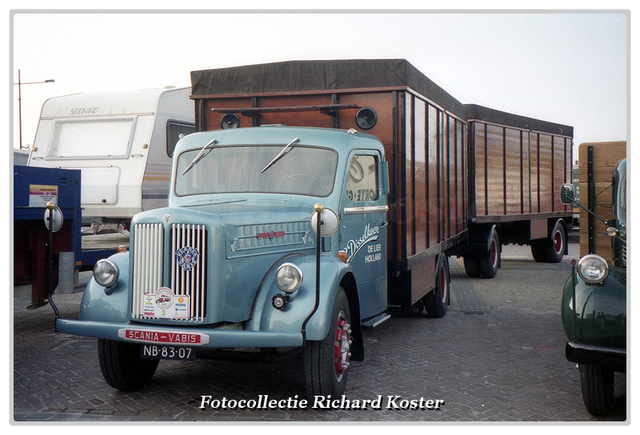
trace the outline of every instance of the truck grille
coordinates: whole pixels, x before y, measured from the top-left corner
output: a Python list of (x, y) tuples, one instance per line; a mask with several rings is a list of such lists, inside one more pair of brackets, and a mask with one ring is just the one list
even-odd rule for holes
[[(169, 287), (175, 295), (182, 295), (189, 296), (189, 316), (180, 320), (197, 322), (205, 319), (206, 268), (206, 229), (204, 225), (173, 224), (169, 230), (170, 257), (165, 264), (164, 257), (165, 234), (163, 224), (135, 224), (133, 250), (132, 316), (134, 319), (147, 318), (157, 318), (145, 311), (145, 295), (154, 294), (162, 287)], [(168, 284), (164, 282), (165, 265), (169, 273)]]

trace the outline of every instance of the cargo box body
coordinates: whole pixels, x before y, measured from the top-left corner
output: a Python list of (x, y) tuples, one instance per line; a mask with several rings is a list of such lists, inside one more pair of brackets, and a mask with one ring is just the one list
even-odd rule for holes
[(475, 182), (473, 187), (476, 219), (478, 223), (568, 215), (570, 208), (562, 204), (559, 197), (559, 188), (565, 183), (571, 181), (571, 167), (572, 127), (529, 119), (475, 105), (468, 105), (468, 119), (472, 138), (473, 158), (470, 163), (474, 168)]
[[(240, 127), (275, 124), (362, 130), (356, 123), (356, 115), (361, 108), (371, 108), (377, 113), (377, 123), (365, 132), (376, 136), (383, 142), (390, 172), (388, 261), (390, 276), (407, 284), (402, 294), (390, 302), (405, 305), (416, 302), (435, 285), (435, 256), (464, 239), (468, 220), (468, 174), (467, 131), (464, 106), (404, 60), (361, 60), (357, 61), (321, 61), (291, 62), (192, 72), (192, 96), (196, 110), (196, 129), (200, 131), (220, 129), (225, 114), (237, 114)], [(420, 277), (412, 280), (410, 274)]]

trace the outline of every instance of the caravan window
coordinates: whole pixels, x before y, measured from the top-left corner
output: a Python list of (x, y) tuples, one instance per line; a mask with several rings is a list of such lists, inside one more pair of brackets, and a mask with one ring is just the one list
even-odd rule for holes
[(195, 126), (196, 125), (177, 121), (169, 120), (167, 123), (167, 145), (167, 156), (172, 157), (176, 145), (182, 135), (187, 135), (195, 132)]
[(73, 159), (90, 157), (121, 158), (128, 157), (130, 145), (132, 140), (135, 123), (135, 118), (119, 118), (115, 119), (56, 121), (47, 157), (54, 159)]

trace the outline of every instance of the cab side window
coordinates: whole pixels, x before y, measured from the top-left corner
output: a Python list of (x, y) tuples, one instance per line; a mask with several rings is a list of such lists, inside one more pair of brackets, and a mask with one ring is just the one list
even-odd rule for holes
[(378, 183), (378, 165), (377, 158), (372, 155), (355, 155), (350, 162), (348, 178), (346, 186), (346, 194), (350, 201), (357, 202), (375, 201), (379, 198)]

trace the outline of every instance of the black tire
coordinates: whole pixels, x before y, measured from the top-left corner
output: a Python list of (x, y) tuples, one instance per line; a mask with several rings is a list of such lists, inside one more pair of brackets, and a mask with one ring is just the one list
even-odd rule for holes
[(441, 318), (445, 316), (447, 311), (450, 300), (450, 277), (449, 272), (448, 259), (446, 255), (442, 255), (442, 258), (439, 264), (436, 276), (436, 285), (434, 290), (424, 297), (424, 307), (426, 310), (428, 316), (434, 318)]
[(351, 340), (350, 315), (348, 300), (344, 291), (340, 286), (335, 298), (329, 332), (326, 338), (321, 341), (308, 341), (305, 346), (304, 355), (304, 367), (306, 383), (306, 391), (309, 398), (320, 395), (325, 396), (330, 395), (334, 398), (339, 398), (344, 393), (347, 382)]
[(501, 248), (499, 238), (497, 232), (493, 231), (491, 235), (488, 254), (478, 258), (478, 266), (482, 277), (491, 279), (495, 277), (500, 266), (501, 257)]
[(105, 381), (112, 387), (122, 391), (135, 391), (140, 389), (151, 380), (158, 366), (159, 360), (140, 358), (140, 345), (136, 344), (100, 339), (98, 341), (98, 351), (100, 367)]
[(544, 242), (532, 242), (530, 246), (533, 258), (537, 262), (548, 262), (547, 253), (548, 251), (546, 247)]
[(557, 221), (553, 229), (549, 238), (537, 241), (531, 243), (531, 249), (533, 258), (537, 262), (557, 263), (562, 261), (566, 247), (567, 240), (566, 237), (566, 231), (561, 221)]
[(614, 374), (613, 370), (598, 366), (586, 364), (579, 364), (580, 373), (582, 394), (584, 404), (588, 412), (595, 416), (601, 416), (610, 412), (613, 406), (614, 396)]
[(481, 274), (478, 260), (474, 257), (468, 256), (464, 258), (464, 266), (466, 274), (470, 278), (478, 278)]

